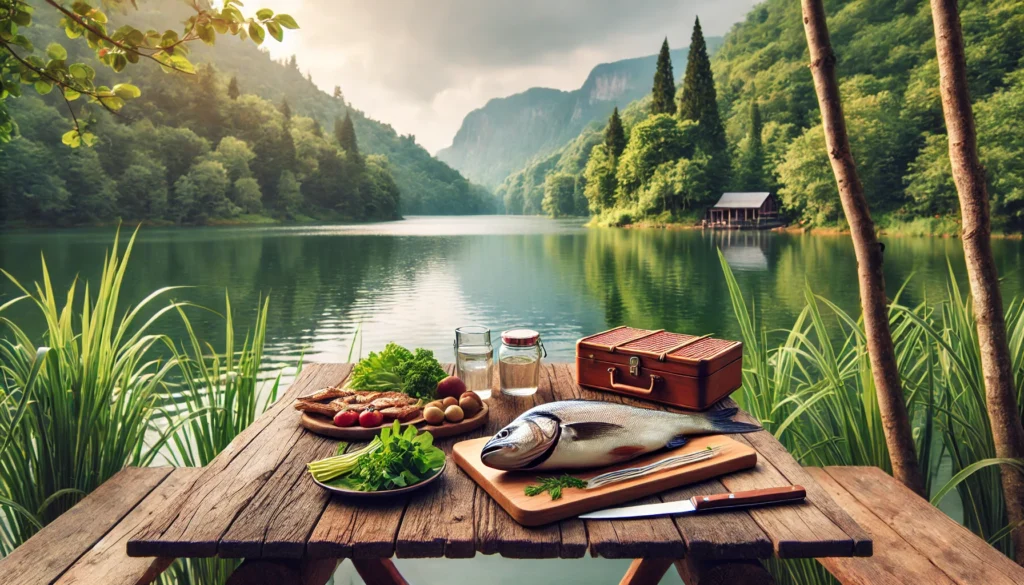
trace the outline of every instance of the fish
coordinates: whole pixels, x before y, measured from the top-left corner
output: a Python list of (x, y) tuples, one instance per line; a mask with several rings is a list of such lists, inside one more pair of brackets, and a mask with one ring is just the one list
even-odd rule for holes
[(570, 400), (542, 404), (525, 412), (491, 438), (484, 446), (481, 453), (481, 461), (489, 467), (502, 470), (528, 469), (533, 470), (593, 468), (620, 463), (665, 448), (676, 448), (686, 444), (688, 435), (745, 433), (761, 430), (759, 425), (731, 420), (739, 410), (735, 407), (700, 413), (680, 414), (601, 401)]
[(335, 387), (326, 387), (312, 394), (297, 398), (298, 401), (307, 402), (321, 402), (325, 400), (340, 398), (352, 395), (353, 391)]

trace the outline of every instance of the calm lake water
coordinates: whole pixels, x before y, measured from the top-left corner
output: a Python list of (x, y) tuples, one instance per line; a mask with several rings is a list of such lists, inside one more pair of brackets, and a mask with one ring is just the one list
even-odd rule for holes
[[(476, 322), (496, 331), (524, 325), (541, 331), (551, 361), (571, 361), (577, 338), (622, 324), (731, 338), (740, 336), (715, 249), (721, 249), (761, 319), (771, 328), (789, 327), (804, 305), (804, 283), (854, 315), (859, 312), (855, 257), (848, 236), (819, 236), (773, 233), (587, 229), (578, 221), (486, 216), (482, 217), (418, 217), (399, 222), (351, 226), (142, 229), (132, 257), (121, 298), (134, 304), (159, 287), (183, 285), (165, 297), (223, 310), (225, 289), (230, 293), (238, 322), (250, 324), (261, 295), (271, 296), (266, 354), (268, 373), (296, 363), (301, 356), (311, 361), (345, 361), (357, 326), (363, 331), (354, 355), (382, 348), (388, 341), (434, 350), (442, 361), (453, 361), (453, 329)], [(0, 267), (27, 283), (40, 278), (40, 252), (44, 255), (58, 292), (76, 276), (96, 283), (104, 252), (111, 247), (114, 229), (9, 232), (0, 235)], [(554, 573), (558, 582), (616, 583), (629, 563), (606, 560), (519, 562), (480, 557), (470, 561), (398, 561), (413, 582), (551, 582)], [(904, 304), (945, 299), (950, 265), (962, 286), (967, 287), (959, 239), (885, 238), (885, 274), (891, 297), (908, 278)], [(1024, 294), (1024, 244), (1019, 240), (993, 241), (1005, 300)], [(190, 312), (201, 335), (219, 348), (223, 343), (222, 322), (206, 311)], [(168, 317), (160, 329), (176, 337), (184, 336), (176, 317)], [(25, 308), (13, 308), (9, 316), (36, 329)], [(5, 279), (0, 285), (0, 305), (18, 292)], [(360, 582), (344, 564), (337, 583)], [(680, 583), (672, 572), (664, 582)]]

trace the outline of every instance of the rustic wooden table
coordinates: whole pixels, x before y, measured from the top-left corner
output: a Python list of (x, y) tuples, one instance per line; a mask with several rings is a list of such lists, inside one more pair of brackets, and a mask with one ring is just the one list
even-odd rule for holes
[[(347, 364), (309, 364), (283, 397), (232, 442), (167, 509), (128, 542), (128, 555), (177, 558), (224, 557), (247, 559), (232, 577), (231, 583), (297, 583), (322, 585), (341, 559), (351, 559), (368, 585), (404, 583), (389, 558), (469, 558), (480, 552), (514, 558), (578, 558), (586, 555), (636, 559), (622, 583), (657, 583), (674, 562), (689, 585), (710, 582), (766, 583), (770, 579), (757, 559), (768, 558), (871, 556), (871, 537), (846, 514), (770, 433), (763, 431), (734, 437), (751, 445), (760, 455), (756, 468), (664, 493), (636, 503), (681, 500), (697, 495), (799, 484), (807, 489), (807, 501), (801, 504), (683, 517), (614, 521), (582, 521), (574, 518), (538, 528), (521, 527), (459, 468), (451, 463), (440, 480), (418, 493), (386, 500), (358, 501), (332, 497), (313, 483), (304, 470), (307, 462), (334, 454), (338, 442), (304, 431), (298, 424), (299, 413), (292, 408), (294, 398), (325, 386), (341, 384), (352, 368)], [(454, 442), (495, 432), (528, 408), (547, 401), (580, 398), (640, 403), (625, 397), (583, 389), (576, 384), (572, 364), (546, 364), (536, 396), (517, 398), (498, 395), (491, 399), (490, 423), (475, 434), (437, 442), (449, 453)]]

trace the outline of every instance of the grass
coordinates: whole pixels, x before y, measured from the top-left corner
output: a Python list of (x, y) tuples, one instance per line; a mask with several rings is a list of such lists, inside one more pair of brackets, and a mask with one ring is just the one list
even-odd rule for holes
[[(5, 555), (127, 465), (145, 466), (162, 459), (184, 466), (205, 466), (276, 398), (281, 375), (264, 383), (260, 382), (269, 300), (258, 306), (255, 327), (237, 345), (230, 298), (225, 294), (225, 346), (219, 350), (200, 340), (189, 319), (187, 310), (209, 310), (182, 302), (162, 302), (172, 288), (159, 289), (118, 316), (121, 286), (135, 239), (134, 234), (120, 257), (117, 237), (104, 265), (98, 288), (80, 291), (76, 280), (60, 301), (54, 293), (44, 259), (41, 283), (29, 288), (7, 273), (3, 273), (23, 294), (0, 307), (0, 325), (7, 331), (0, 343), (0, 539), (0, 553)], [(233, 560), (177, 561), (162, 578), (166, 583), (222, 584), (238, 562)], [(30, 302), (45, 321), (44, 346), (37, 346), (29, 334), (7, 317), (11, 306)], [(175, 315), (183, 322), (188, 337), (180, 344), (155, 331)]]
[[(892, 472), (864, 341), (863, 323), (805, 286), (806, 305), (790, 329), (770, 332), (757, 322), (757, 307), (748, 306), (725, 258), (718, 253), (745, 346), (742, 402), (805, 466), (870, 465)], [(987, 414), (976, 329), (969, 298), (962, 296), (951, 269), (946, 300), (936, 304), (926, 301), (912, 307), (901, 304), (902, 288), (894, 296), (889, 315), (898, 365), (911, 418), (917, 451), (934, 505), (955, 492), (962, 504), (964, 525), (1005, 553), (1010, 553), (1010, 541), (997, 465), (1006, 462), (1024, 469), (1024, 462), (996, 460)], [(814, 561), (786, 562), (773, 561), (770, 566), (780, 583), (814, 584), (835, 582)], [(1024, 302), (1014, 301), (1007, 312), (1007, 325), (1018, 389), (1024, 381)], [(952, 477), (938, 486), (944, 464), (952, 467)]]

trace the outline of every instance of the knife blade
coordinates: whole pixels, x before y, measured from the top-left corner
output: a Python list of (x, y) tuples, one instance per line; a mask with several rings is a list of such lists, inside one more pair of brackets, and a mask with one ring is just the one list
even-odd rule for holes
[(805, 489), (800, 485), (693, 497), (687, 500), (611, 508), (579, 515), (580, 519), (593, 520), (629, 519), (705, 512), (715, 510), (735, 509), (803, 501), (806, 495)]

